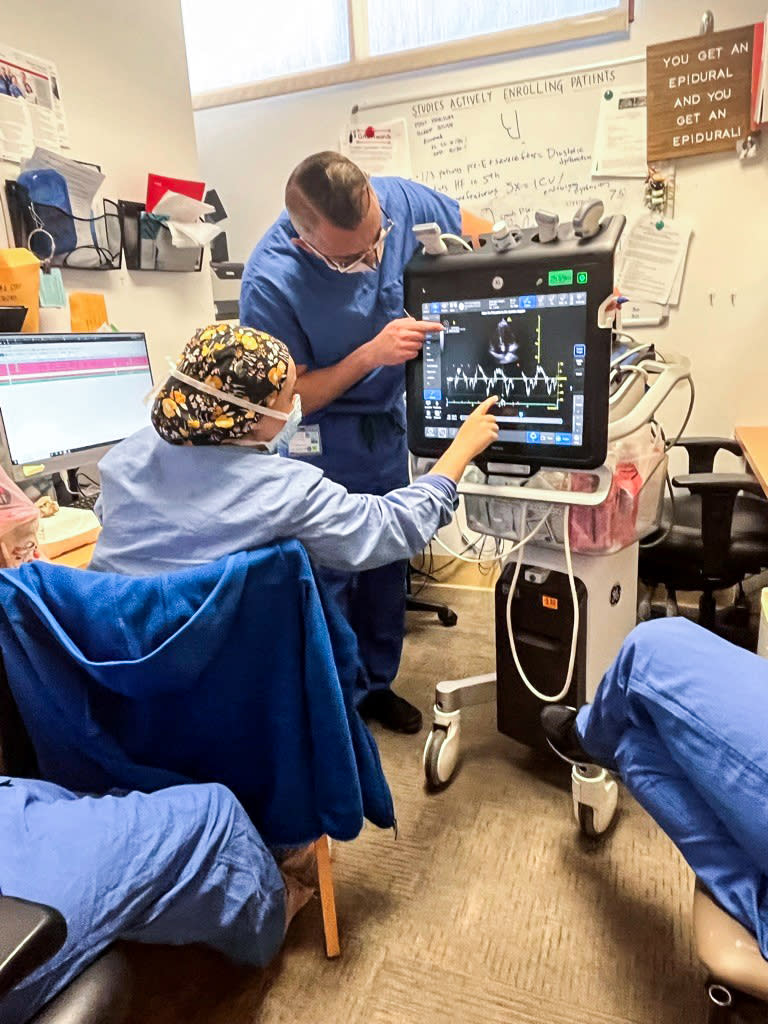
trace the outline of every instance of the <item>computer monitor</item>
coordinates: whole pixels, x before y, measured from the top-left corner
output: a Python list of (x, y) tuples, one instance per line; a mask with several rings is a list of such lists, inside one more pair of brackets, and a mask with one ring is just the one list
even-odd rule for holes
[(597, 237), (578, 239), (567, 228), (555, 243), (539, 243), (535, 229), (524, 231), (517, 247), (499, 254), (488, 243), (478, 252), (437, 256), (415, 255), (405, 275), (405, 308), (411, 316), (435, 321), (436, 331), (426, 338), (421, 355), (407, 365), (408, 446), (416, 456), (438, 457), (446, 448), (471, 410), (491, 393), (499, 396), (495, 411), (500, 427), (499, 438), (479, 462), (588, 469), (601, 465), (606, 457), (607, 441), (611, 332), (597, 327), (597, 308), (613, 288), (613, 260), (624, 217), (607, 218)]
[(13, 477), (21, 481), (37, 474), (63, 471), (96, 462), (114, 444), (149, 423), (149, 412), (142, 400), (153, 386), (146, 341), (143, 334), (0, 334), (0, 419), (2, 426), (3, 455)]

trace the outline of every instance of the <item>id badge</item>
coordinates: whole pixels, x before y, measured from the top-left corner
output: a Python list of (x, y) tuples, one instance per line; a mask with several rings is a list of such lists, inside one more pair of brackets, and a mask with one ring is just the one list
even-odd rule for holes
[(319, 424), (310, 424), (301, 427), (297, 430), (289, 445), (289, 454), (292, 456), (317, 456), (322, 454), (322, 444)]

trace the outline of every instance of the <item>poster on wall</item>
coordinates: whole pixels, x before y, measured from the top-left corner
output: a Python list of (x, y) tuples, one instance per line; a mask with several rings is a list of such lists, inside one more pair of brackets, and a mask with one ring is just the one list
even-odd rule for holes
[(748, 25), (736, 29), (702, 35), (647, 47), (648, 119), (648, 162), (733, 150), (745, 140), (750, 129), (752, 68), (755, 26)]
[(54, 151), (69, 147), (67, 127), (57, 70), (53, 62), (0, 44), (0, 159), (18, 163), (30, 155), (37, 145)]

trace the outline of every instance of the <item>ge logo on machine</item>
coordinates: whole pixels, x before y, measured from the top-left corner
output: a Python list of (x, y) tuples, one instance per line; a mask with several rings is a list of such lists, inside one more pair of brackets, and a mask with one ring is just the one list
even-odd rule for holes
[(503, 287), (504, 283), (504, 279), (500, 276), (495, 276), (492, 280), (491, 284), (495, 290), (499, 290)]
[(618, 604), (620, 600), (622, 591), (620, 584), (616, 583), (612, 588), (610, 594), (610, 605), (614, 606)]

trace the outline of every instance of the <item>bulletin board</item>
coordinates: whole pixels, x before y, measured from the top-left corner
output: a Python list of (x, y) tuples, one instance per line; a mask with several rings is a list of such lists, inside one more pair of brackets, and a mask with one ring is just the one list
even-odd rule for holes
[(370, 106), (353, 113), (352, 124), (404, 119), (407, 125), (411, 162), (409, 177), (457, 198), (464, 207), (493, 221), (501, 219), (524, 226), (532, 223), (535, 209), (549, 209), (567, 220), (586, 198), (602, 198), (608, 213), (642, 209), (644, 182), (637, 178), (592, 178), (593, 154), (601, 100), (619, 87), (645, 87), (645, 56), (569, 70), (553, 75), (532, 77), (476, 90), (427, 96), (392, 105)]

